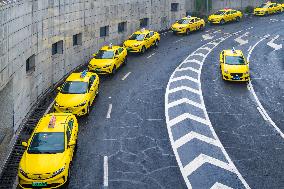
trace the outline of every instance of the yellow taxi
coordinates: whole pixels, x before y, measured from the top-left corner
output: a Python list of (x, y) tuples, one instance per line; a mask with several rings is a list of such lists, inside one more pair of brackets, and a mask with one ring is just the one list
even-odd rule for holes
[(76, 148), (78, 131), (78, 125), (76, 117), (74, 115), (65, 113), (52, 113), (44, 116), (38, 123), (33, 133), (27, 142), (22, 142), (22, 144), (26, 149), (20, 161), (18, 172), (19, 184), (19, 188), (58, 188), (68, 183), (70, 175), (70, 168), (74, 152)]
[(157, 32), (149, 30), (143, 29), (140, 30), (135, 32), (125, 41), (123, 45), (127, 50), (128, 52), (141, 53), (143, 54), (148, 49), (153, 46), (158, 46), (160, 41), (160, 34)]
[(205, 25), (205, 21), (203, 19), (195, 17), (187, 16), (177, 21), (171, 26), (171, 30), (172, 30), (174, 34), (184, 34), (189, 35), (191, 31), (202, 30), (204, 29)]
[(93, 103), (95, 98), (99, 92), (99, 78), (97, 74), (92, 72), (87, 72), (86, 70), (80, 73), (73, 73), (69, 76), (61, 87), (58, 87), (58, 93), (55, 99), (54, 108), (55, 112), (62, 113), (72, 113), (78, 116), (88, 115), (90, 111), (90, 107)]
[(258, 7), (257, 6), (254, 10), (254, 15), (259, 16), (266, 16), (270, 14), (281, 13), (283, 10), (283, 6), (282, 8), (281, 4), (280, 4), (268, 2), (266, 3), (264, 3)]
[(95, 54), (93, 54), (94, 58), (90, 61), (88, 67), (89, 71), (91, 71), (95, 72), (99, 74), (115, 74), (117, 69), (124, 64), (124, 66), (127, 62), (127, 51), (125, 48), (118, 46), (114, 46), (111, 44), (108, 46), (104, 46)]
[(239, 10), (229, 9), (222, 9), (213, 14), (209, 16), (208, 21), (211, 24), (220, 24), (222, 25), (226, 23), (226, 22), (230, 22), (235, 21), (239, 22), (243, 16), (242, 12), (238, 11)]
[(223, 50), (220, 55), (220, 66), (222, 77), (224, 80), (237, 81), (248, 81), (250, 77), (249, 70), (249, 64), (243, 54), (241, 50), (235, 50), (234, 48), (231, 50)]

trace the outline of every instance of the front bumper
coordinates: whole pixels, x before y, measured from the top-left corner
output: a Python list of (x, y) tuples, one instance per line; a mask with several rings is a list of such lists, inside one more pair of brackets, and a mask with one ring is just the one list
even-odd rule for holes
[(106, 67), (107, 68), (101, 67), (96, 66), (88, 65), (88, 70), (99, 74), (111, 74), (112, 72), (112, 66)]
[(84, 106), (74, 107), (66, 107), (58, 106), (54, 105), (54, 108), (55, 112), (60, 113), (71, 113), (78, 116), (82, 116), (87, 114), (88, 103), (87, 102)]
[(248, 74), (242, 74), (241, 76), (237, 77), (236, 78), (235, 74), (227, 73), (229, 74), (223, 73), (222, 76), (223, 80), (232, 81), (237, 81), (235, 82), (242, 81), (249, 81), (250, 77), (250, 75)]
[(179, 29), (177, 28), (171, 28), (172, 32), (176, 34), (185, 34), (186, 32), (186, 28)]
[[(64, 170), (64, 172), (52, 178), (40, 180), (35, 180), (28, 178), (24, 177), (22, 174), (18, 173), (19, 183), (19, 187), (24, 189), (41, 188), (58, 188), (62, 186), (67, 182), (68, 176), (68, 170)], [(36, 187), (31, 185), (35, 182), (39, 182), (46, 183), (46, 186), (42, 187)]]
[(256, 11), (255, 10), (254, 15), (259, 16), (264, 16), (266, 13), (263, 11)]
[(207, 21), (210, 23), (215, 24), (220, 24), (220, 20), (218, 19), (211, 19)]

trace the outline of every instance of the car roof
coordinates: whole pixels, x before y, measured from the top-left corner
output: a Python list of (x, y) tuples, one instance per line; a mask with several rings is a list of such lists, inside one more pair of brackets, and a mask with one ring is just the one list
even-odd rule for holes
[[(67, 123), (68, 118), (73, 115), (70, 113), (51, 113), (42, 117), (38, 123), (36, 127), (34, 132), (36, 133), (43, 132), (64, 132), (65, 130), (65, 126)], [(55, 122), (54, 126), (50, 127), (49, 126), (49, 125), (51, 121), (52, 117), (55, 117)]]
[(227, 56), (243, 56), (243, 54), (241, 50), (237, 50), (233, 51), (232, 49), (228, 50), (224, 50), (224, 55)]
[(88, 82), (91, 76), (95, 74), (91, 72), (86, 72), (86, 73), (85, 77), (81, 77), (82, 73), (83, 72), (78, 72), (80, 73), (74, 73), (70, 74), (70, 76), (65, 80), (68, 81), (75, 81)]
[(110, 51), (116, 50), (120, 48), (120, 46), (111, 46), (113, 47), (108, 46), (104, 46), (99, 50)]

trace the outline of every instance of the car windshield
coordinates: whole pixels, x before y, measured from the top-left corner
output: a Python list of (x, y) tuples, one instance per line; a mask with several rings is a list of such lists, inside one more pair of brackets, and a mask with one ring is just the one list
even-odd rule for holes
[(95, 56), (96, 59), (113, 59), (114, 55), (114, 52), (112, 51), (99, 50), (97, 54)]
[(260, 8), (268, 8), (270, 6), (267, 4), (263, 4), (258, 7)]
[(84, 94), (86, 93), (88, 88), (88, 84), (87, 82), (73, 81), (68, 81), (64, 83), (61, 90), (61, 93), (68, 94)]
[(213, 14), (215, 15), (221, 15), (225, 14), (225, 11), (217, 11), (217, 12)]
[(143, 41), (143, 40), (145, 36), (144, 34), (132, 34), (132, 36), (128, 39), (131, 40)]
[(227, 56), (226, 59), (226, 64), (231, 65), (245, 65), (245, 61), (243, 57), (237, 56)]
[(187, 24), (192, 21), (188, 19), (182, 19), (180, 20), (176, 23), (181, 24)]
[(62, 132), (43, 132), (39, 133), (35, 133), (31, 142), (28, 148), (28, 151), (26, 151), (30, 154), (49, 154), (60, 153), (64, 152), (65, 146), (64, 137), (64, 133)]

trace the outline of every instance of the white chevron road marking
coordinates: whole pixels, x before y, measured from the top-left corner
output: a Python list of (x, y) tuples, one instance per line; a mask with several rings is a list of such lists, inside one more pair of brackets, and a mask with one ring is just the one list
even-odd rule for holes
[(234, 168), (232, 166), (227, 163), (217, 159), (204, 154), (201, 154), (197, 157), (183, 168), (184, 175), (190, 176), (191, 174), (199, 168), (206, 163), (208, 163), (216, 166), (231, 172), (235, 172)]
[(243, 38), (248, 36), (249, 34), (249, 32), (248, 32), (244, 33), (244, 34), (240, 36), (235, 39), (233, 39), (241, 45), (244, 45), (248, 43), (249, 41), (248, 40), (244, 40)]
[(194, 59), (188, 59), (190, 60), (186, 60), (182, 63), (184, 64), (185, 63), (191, 63), (189, 62), (200, 64), (198, 65), (202, 65), (201, 61)]
[(202, 53), (196, 53), (194, 54), (192, 55), (194, 56), (198, 56), (204, 57), (208, 56)]
[(178, 148), (182, 146), (188, 142), (194, 139), (198, 139), (199, 140), (215, 146), (220, 147), (221, 145), (222, 144), (218, 141), (214, 139), (203, 135), (195, 132), (193, 131), (191, 131), (174, 142), (173, 146), (176, 148)]
[(198, 83), (200, 83), (198, 79), (193, 78), (189, 76), (182, 76), (178, 77), (172, 78), (169, 80), (172, 82), (174, 82), (182, 80), (188, 80)]
[(276, 40), (281, 36), (278, 35), (276, 36), (272, 39), (272, 40), (267, 43), (267, 45), (271, 47), (276, 51), (282, 49), (282, 44), (277, 44), (273, 42)]
[(204, 46), (206, 47), (202, 47), (198, 49), (200, 50), (205, 50), (210, 51), (211, 49), (211, 48)]
[(198, 90), (185, 86), (179, 86), (181, 87), (177, 87), (173, 89), (171, 89), (169, 90), (169, 94), (174, 93), (180, 91), (187, 91), (198, 94), (200, 94), (202, 93)]
[(211, 123), (207, 120), (203, 118), (187, 113), (183, 113), (185, 114), (179, 115), (179, 116), (174, 118), (170, 120), (169, 120), (168, 124), (170, 128), (171, 127), (187, 119), (196, 121), (209, 126), (210, 124)]
[(192, 105), (198, 108), (205, 110), (205, 107), (202, 105), (193, 101), (188, 99), (189, 98), (183, 98), (178, 100), (177, 100), (168, 104), (169, 109), (170, 108), (183, 104), (187, 104)]
[(188, 67), (180, 68), (179, 67), (176, 71), (178, 72), (179, 70), (179, 72), (189, 70), (193, 71), (197, 73), (200, 73), (201, 71), (202, 70), (198, 70), (189, 66)]
[(205, 34), (201, 36), (203, 37), (202, 38), (205, 40), (210, 40), (214, 38), (214, 36), (212, 36), (209, 34)]
[(234, 189), (232, 188), (227, 186), (218, 182), (217, 182), (209, 189)]

